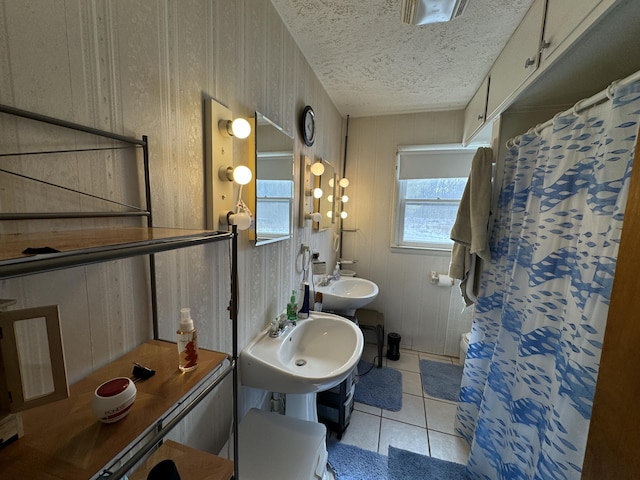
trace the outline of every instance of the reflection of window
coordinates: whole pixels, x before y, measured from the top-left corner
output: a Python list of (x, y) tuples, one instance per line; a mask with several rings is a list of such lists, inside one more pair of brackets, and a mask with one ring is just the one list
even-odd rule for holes
[(466, 184), (474, 151), (454, 146), (440, 145), (419, 147), (399, 147), (396, 189), (396, 204), (393, 246), (420, 248), (450, 249), (453, 243), (450, 239), (450, 232), (455, 220), (460, 200)]
[(274, 180), (256, 179), (256, 193), (257, 209), (256, 218), (256, 230), (259, 234), (261, 238), (268, 237), (276, 237), (284, 235), (289, 235), (291, 222), (290, 213), (292, 211), (293, 191), (293, 181), (289, 180)]

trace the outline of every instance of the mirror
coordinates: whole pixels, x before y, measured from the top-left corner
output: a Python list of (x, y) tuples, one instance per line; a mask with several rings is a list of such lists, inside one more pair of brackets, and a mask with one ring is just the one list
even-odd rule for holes
[(293, 138), (286, 134), (282, 129), (257, 111), (255, 115), (254, 136), (255, 152), (250, 152), (250, 158), (255, 175), (246, 197), (251, 203), (250, 207), (254, 215), (254, 227), (249, 231), (250, 238), (257, 245), (267, 244), (291, 238), (294, 194), (294, 172)]
[(0, 380), (0, 390), (3, 394), (0, 400), (0, 418), (6, 412), (17, 412), (69, 397), (58, 309), (57, 305), (6, 311), (0, 311), (0, 353), (4, 376)]
[(334, 211), (334, 207), (336, 178), (335, 167), (329, 161), (322, 160), (324, 167), (323, 175), (314, 177), (314, 188), (320, 188), (322, 191), (322, 196), (319, 198), (314, 198), (314, 211), (322, 213), (321, 221), (313, 223), (315, 229), (320, 231), (328, 229), (335, 222)]

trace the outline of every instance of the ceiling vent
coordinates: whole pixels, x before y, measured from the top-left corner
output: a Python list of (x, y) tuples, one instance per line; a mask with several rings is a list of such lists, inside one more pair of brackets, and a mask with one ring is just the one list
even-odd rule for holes
[(432, 23), (436, 23), (447, 22), (462, 15), (467, 7), (468, 0), (402, 0), (402, 6), (401, 17), (402, 23), (414, 25), (422, 25)]

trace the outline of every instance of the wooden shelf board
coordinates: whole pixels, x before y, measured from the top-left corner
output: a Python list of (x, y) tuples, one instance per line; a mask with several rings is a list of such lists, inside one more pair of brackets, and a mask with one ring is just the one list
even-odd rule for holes
[[(199, 350), (199, 365), (196, 370), (183, 374), (177, 368), (177, 346), (173, 343), (152, 340), (93, 373), (70, 387), (70, 398), (22, 412), (25, 436), (0, 450), (0, 478), (45, 478), (86, 479), (97, 473), (141, 435), (148, 431), (171, 408), (223, 364), (226, 354), (204, 350)], [(102, 424), (91, 412), (91, 400), (95, 389), (103, 382), (115, 377), (131, 375), (134, 361), (157, 371), (149, 380), (136, 382), (137, 397), (128, 416), (114, 424)]]
[[(0, 235), (0, 279), (105, 261), (158, 252), (227, 239), (233, 235), (229, 232), (160, 228), (104, 228), (96, 229), (30, 233), (8, 234)], [(28, 248), (42, 248), (49, 247), (60, 252), (27, 256), (21, 252)]]
[(188, 447), (167, 439), (157, 451), (153, 453), (145, 463), (135, 472), (128, 476), (129, 480), (146, 480), (148, 474), (151, 469), (162, 460), (170, 459), (174, 461), (177, 470), (181, 478), (187, 479), (210, 480), (228, 480), (233, 476), (234, 470), (232, 461), (212, 454)]

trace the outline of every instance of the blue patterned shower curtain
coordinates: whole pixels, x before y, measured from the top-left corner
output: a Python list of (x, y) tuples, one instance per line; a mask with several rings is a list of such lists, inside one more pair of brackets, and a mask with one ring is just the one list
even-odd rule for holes
[(471, 479), (576, 479), (580, 478), (627, 195), (640, 116), (640, 81), (616, 90), (613, 99), (579, 114), (558, 115), (552, 126), (540, 132), (521, 136), (508, 153), (490, 243), (492, 262), (483, 273), (464, 370), (457, 416), (457, 429), (472, 446), (467, 468)]

